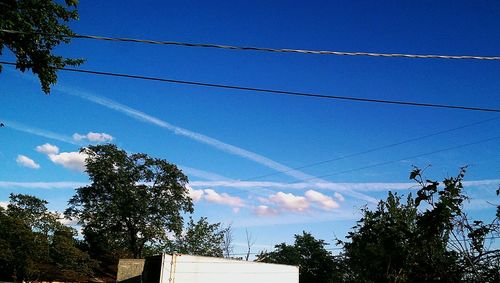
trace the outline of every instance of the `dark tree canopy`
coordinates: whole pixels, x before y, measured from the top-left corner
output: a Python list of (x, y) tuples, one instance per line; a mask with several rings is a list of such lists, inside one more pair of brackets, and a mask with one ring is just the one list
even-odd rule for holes
[(74, 237), (76, 233), (74, 229), (64, 226), (58, 220), (60, 216), (47, 210), (46, 206), (47, 202), (31, 195), (11, 194), (9, 204), (6, 210), (0, 208), (0, 280), (11, 281), (51, 280), (78, 281), (82, 278), (87, 278), (92, 275), (92, 269), (94, 265), (88, 254), (77, 247)]
[(298, 280), (302, 283), (329, 282), (334, 282), (334, 263), (332, 254), (324, 248), (327, 244), (322, 240), (315, 239), (310, 233), (303, 232), (303, 235), (295, 235), (295, 241), (294, 245), (289, 245), (282, 243), (275, 246), (275, 251), (262, 253), (258, 257), (257, 261), (272, 263), (286, 264), (299, 266), (300, 275)]
[(57, 3), (63, 1), (43, 0), (0, 0), (0, 29), (22, 32), (13, 34), (0, 31), (0, 56), (5, 46), (12, 51), (16, 57), (16, 68), (22, 71), (31, 70), (34, 74), (38, 75), (42, 88), (45, 93), (50, 93), (50, 85), (56, 83), (57, 79), (57, 68), (61, 68), (68, 65), (73, 66), (81, 64), (84, 61), (80, 59), (69, 59), (53, 54), (53, 49), (61, 43), (69, 43), (73, 33), (67, 25), (70, 21), (78, 19), (78, 13), (76, 9), (78, 2), (77, 0), (65, 0), (63, 4)]
[(167, 232), (181, 233), (183, 225), (182, 212), (193, 212), (193, 205), (186, 188), (187, 178), (180, 169), (164, 160), (152, 158), (145, 154), (129, 154), (113, 145), (104, 145), (90, 146), (80, 151), (88, 155), (86, 162), (86, 170), (92, 183), (88, 186), (78, 188), (75, 195), (69, 200), (69, 207), (65, 213), (68, 217), (76, 217), (79, 221), (83, 228), (83, 233), (91, 251), (98, 253), (105, 252), (117, 253), (117, 255), (139, 257), (143, 256), (145, 247), (149, 248), (163, 245), (168, 242)]

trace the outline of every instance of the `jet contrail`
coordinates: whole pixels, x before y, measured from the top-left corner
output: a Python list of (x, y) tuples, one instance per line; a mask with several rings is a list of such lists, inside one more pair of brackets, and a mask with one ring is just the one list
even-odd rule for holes
[(81, 144), (74, 141), (71, 137), (63, 135), (49, 131), (37, 128), (32, 127), (27, 125), (12, 121), (2, 119), (3, 123), (4, 123), (6, 128), (10, 128), (19, 131), (39, 136), (71, 144), (76, 145), (81, 145)]
[[(174, 133), (211, 146), (228, 153), (250, 160), (277, 171), (281, 172), (297, 179), (311, 183), (329, 183), (328, 181), (316, 178), (313, 176), (291, 168), (261, 155), (230, 144), (221, 141), (211, 137), (180, 127), (174, 125), (145, 113), (109, 99), (96, 96), (80, 91), (70, 89), (66, 87), (57, 86), (53, 88), (67, 94), (79, 97), (108, 108), (122, 113), (137, 120), (152, 124), (168, 130)], [(364, 194), (349, 190), (345, 190), (344, 193), (360, 199), (374, 203), (379, 201), (374, 198)]]

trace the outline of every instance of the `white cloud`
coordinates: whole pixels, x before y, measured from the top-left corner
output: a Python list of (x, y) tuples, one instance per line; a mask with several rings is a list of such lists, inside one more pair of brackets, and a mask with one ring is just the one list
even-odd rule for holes
[(273, 216), (278, 214), (278, 211), (266, 205), (258, 205), (260, 206), (256, 206), (253, 210), (254, 213), (259, 216)]
[(232, 207), (241, 207), (245, 206), (244, 201), (240, 198), (231, 196), (226, 193), (222, 193), (220, 194), (215, 191), (211, 189), (206, 189), (204, 190), (205, 194), (205, 199), (209, 202), (220, 204), (228, 205)]
[(57, 146), (47, 143), (36, 147), (36, 151), (41, 153), (49, 155), (50, 154), (55, 154), (59, 153), (59, 149)]
[(188, 185), (187, 184), (188, 194), (190, 198), (191, 198), (193, 202), (197, 202), (201, 200), (203, 198), (203, 194), (204, 194), (203, 190), (196, 190), (191, 187)]
[(342, 202), (346, 200), (345, 199), (343, 195), (337, 192), (335, 192), (334, 195), (338, 200)]
[(77, 152), (61, 152), (63, 153), (55, 154), (49, 154), (48, 156), (50, 160), (54, 163), (61, 165), (66, 168), (73, 170), (82, 172), (85, 171), (85, 160), (87, 157), (87, 155), (83, 153)]
[(296, 196), (290, 193), (279, 192), (271, 196), (267, 199), (272, 203), (275, 204), (279, 209), (289, 211), (299, 212), (303, 212), (309, 208), (309, 203), (305, 197), (301, 196)]
[(338, 208), (339, 208), (339, 204), (333, 200), (334, 199), (330, 197), (319, 192), (313, 190), (310, 190), (306, 191), (305, 196), (308, 200), (317, 204), (321, 208), (324, 210), (332, 210)]
[(86, 139), (87, 140), (91, 142), (109, 142), (113, 140), (115, 138), (114, 137), (106, 133), (102, 133), (90, 132), (89, 133), (82, 135), (77, 133), (73, 134), (73, 139), (76, 141), (81, 141)]
[(5, 208), (3, 209), (7, 209), (7, 207), (9, 203), (10, 202), (4, 201), (0, 201), (0, 207)]
[(30, 158), (24, 155), (18, 155), (16, 159), (17, 164), (21, 166), (30, 168), (35, 169), (39, 169), (40, 167), (40, 165)]
[(48, 157), (53, 163), (61, 165), (66, 168), (73, 170), (82, 172), (85, 171), (85, 160), (88, 155), (84, 153), (76, 152), (63, 152), (59, 153), (59, 149), (57, 146), (47, 143), (36, 147), (36, 151), (47, 155)]
[(59, 217), (58, 222), (66, 226), (72, 226), (70, 227), (76, 226), (78, 225), (78, 221), (80, 221), (76, 218), (69, 219), (65, 218), (60, 218)]

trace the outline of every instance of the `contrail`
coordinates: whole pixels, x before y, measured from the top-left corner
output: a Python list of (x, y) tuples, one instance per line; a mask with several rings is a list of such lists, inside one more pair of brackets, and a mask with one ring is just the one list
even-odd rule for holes
[[(316, 178), (313, 176), (291, 168), (261, 155), (230, 144), (221, 141), (211, 137), (180, 127), (174, 125), (145, 113), (109, 99), (100, 97), (79, 91), (60, 86), (57, 86), (53, 88), (64, 93), (82, 98), (108, 108), (122, 113), (137, 120), (152, 124), (168, 130), (174, 133), (211, 146), (220, 150), (255, 162), (272, 169), (278, 171), (295, 178), (310, 183), (329, 183), (328, 181)], [(344, 191), (345, 194), (367, 201), (374, 203), (378, 202), (378, 200), (367, 195), (353, 191)]]
[(54, 182), (26, 182), (4, 181), (0, 181), (0, 188), (26, 188), (33, 189), (31, 188), (50, 189), (68, 189), (66, 188), (73, 189), (89, 185), (89, 183), (81, 182), (64, 181)]
[(16, 122), (2, 119), (3, 123), (5, 124), (6, 128), (10, 128), (18, 131), (35, 135), (63, 142), (75, 145), (81, 145), (81, 144), (74, 141), (71, 137), (63, 135), (46, 130), (40, 129)]
[[(356, 190), (366, 192), (378, 192), (392, 190), (400, 190), (417, 189), (419, 188), (416, 183), (412, 182), (402, 183), (332, 183), (318, 183), (314, 184), (308, 183), (284, 183), (280, 182), (258, 181), (221, 180), (212, 180), (208, 181), (193, 181), (189, 183), (193, 188), (200, 187), (214, 187), (247, 188), (260, 188), (283, 189), (305, 190), (310, 189), (312, 185), (318, 189), (338, 191), (342, 192), (346, 190)], [(464, 187), (496, 187), (500, 183), (500, 179), (487, 179), (485, 180), (463, 181), (462, 183)]]

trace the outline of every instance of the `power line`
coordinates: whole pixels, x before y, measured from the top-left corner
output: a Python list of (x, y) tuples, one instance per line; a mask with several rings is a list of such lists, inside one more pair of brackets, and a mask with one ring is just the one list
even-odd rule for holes
[[(387, 165), (405, 160), (410, 159), (426, 156), (447, 151), (465, 147), (479, 144), (495, 140), (500, 139), (500, 136), (484, 139), (473, 142), (458, 145), (428, 152), (402, 158), (378, 163), (366, 166), (359, 167), (342, 171), (332, 173), (328, 173), (323, 175), (313, 177), (298, 181), (288, 182), (285, 184), (297, 184), (303, 182), (311, 181), (317, 179), (353, 172), (382, 166)], [(239, 195), (243, 194), (243, 192), (237, 192), (230, 195)], [(202, 188), (201, 190), (213, 188), (216, 186), (209, 186), (211, 187)], [(252, 192), (252, 190), (250, 189), (245, 192)]]
[(341, 156), (304, 165), (297, 167), (291, 168), (290, 170), (275, 172), (270, 173), (250, 178), (243, 180), (244, 181), (248, 181), (281, 174), (296, 170), (313, 167), (319, 165), (350, 158), (390, 148), (424, 139), (435, 136), (478, 125), (500, 119), (497, 117), (476, 122), (456, 127), (449, 129), (436, 132), (430, 134), (408, 139), (402, 141), (381, 146)]
[[(289, 170), (274, 172), (266, 174), (243, 179), (242, 181), (249, 181), (263, 178), (278, 175), (289, 172), (294, 170), (298, 170), (332, 162), (341, 160), (374, 152), (385, 149), (390, 148), (404, 144), (417, 141), (431, 137), (447, 133), (466, 128), (486, 123), (500, 119), (500, 118), (492, 118), (479, 121), (440, 131), (435, 132), (430, 134), (417, 137), (411, 138), (398, 142), (385, 145), (354, 153), (334, 158), (312, 163), (297, 167), (292, 168)], [(216, 186), (210, 186), (200, 189), (211, 189)], [(365, 169), (363, 166), (361, 169), (358, 168), (350, 170), (358, 170)], [(243, 193), (234, 193), (231, 195), (239, 195)], [(392, 161), (389, 163), (398, 162), (396, 161)], [(320, 177), (314, 177), (317, 178), (322, 178)]]
[[(109, 37), (93, 35), (73, 34), (75, 35), (59, 35), (68, 38), (74, 38), (98, 40), (118, 42), (125, 42), (149, 44), (160, 45), (167, 45), (187, 47), (210, 48), (244, 51), (255, 51), (281, 53), (295, 53), (306, 54), (325, 55), (348, 56), (386, 57), (424, 59), (445, 59), (478, 60), (500, 60), (500, 56), (486, 56), (464, 55), (448, 55), (426, 54), (414, 54), (392, 53), (358, 52), (335, 51), (280, 48), (257, 47), (247, 46), (241, 46), (217, 44), (203, 43), (180, 42), (174, 41), (163, 41), (131, 38), (113, 37)], [(0, 32), (12, 34), (43, 35), (49, 35), (54, 36), (57, 34), (51, 34), (35, 32), (27, 32), (1, 29)]]
[[(409, 156), (402, 158), (378, 163), (346, 170), (332, 173), (329, 173), (322, 175), (298, 181), (289, 182), (285, 184), (295, 184), (303, 182), (311, 181), (317, 179), (353, 172), (368, 169), (382, 166), (402, 161), (404, 160), (416, 158), (430, 155), (447, 151), (465, 147), (479, 144), (495, 140), (500, 139), (500, 136), (484, 139), (473, 142), (458, 145), (428, 152), (415, 155)], [(237, 195), (242, 193), (234, 193), (231, 195)], [(212, 186), (208, 188), (213, 188)]]
[[(55, 69), (79, 73), (118, 77), (154, 81), (169, 83), (189, 85), (217, 88), (238, 90), (262, 93), (270, 93), (282, 95), (305, 97), (325, 99), (339, 100), (363, 102), (386, 104), (412, 106), (419, 107), (437, 108), (454, 109), (471, 111), (490, 112), (500, 113), (500, 109), (492, 108), (474, 107), (470, 106), (427, 103), (378, 99), (363, 98), (359, 97), (337, 96), (313, 93), (281, 90), (260, 88), (210, 83), (192, 81), (178, 80), (165, 78), (119, 73), (71, 68), (62, 67), (64, 68), (52, 67)], [(16, 63), (12, 62), (0, 61), (0, 64), (3, 64), (16, 66)]]
[[(409, 159), (417, 158), (430, 155), (447, 151), (465, 147), (479, 144), (495, 140), (500, 139), (500, 136), (484, 139), (473, 142), (458, 145), (428, 152), (420, 154), (409, 156), (395, 160), (386, 161), (366, 166), (356, 168), (342, 171), (333, 173), (330, 173), (316, 177), (314, 178), (322, 178), (331, 176), (335, 175), (348, 173), (361, 170), (377, 167), (394, 163)], [(315, 179), (312, 178), (308, 180)], [(293, 182), (292, 184), (298, 182)]]

